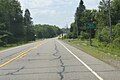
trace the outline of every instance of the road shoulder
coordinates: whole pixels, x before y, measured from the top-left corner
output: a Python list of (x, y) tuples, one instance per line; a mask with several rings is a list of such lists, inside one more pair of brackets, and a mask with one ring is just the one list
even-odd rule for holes
[(79, 44), (77, 43), (73, 43), (72, 41), (66, 40), (60, 40), (63, 41), (65, 43), (70, 45), (80, 50), (81, 50), (86, 53), (104, 62), (108, 64), (117, 69), (120, 69), (120, 58), (117, 57), (113, 55), (111, 55), (108, 53), (103, 52), (96, 49), (92, 47), (90, 47), (80, 43)]

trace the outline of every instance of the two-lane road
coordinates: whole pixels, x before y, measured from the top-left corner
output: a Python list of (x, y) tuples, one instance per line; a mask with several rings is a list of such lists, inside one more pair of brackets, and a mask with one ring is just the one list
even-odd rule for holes
[(56, 39), (48, 39), (50, 40), (46, 40), (22, 46), (4, 51), (0, 52), (0, 80), (120, 80), (120, 71), (109, 65), (87, 54), (75, 48)]

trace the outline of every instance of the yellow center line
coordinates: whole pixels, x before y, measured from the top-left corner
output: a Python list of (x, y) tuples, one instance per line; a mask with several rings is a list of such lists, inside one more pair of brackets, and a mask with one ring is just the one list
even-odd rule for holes
[(41, 43), (41, 45), (37, 45), (34, 47), (29, 49), (24, 52), (21, 53), (15, 57), (7, 61), (2, 64), (0, 64), (0, 68), (4, 67), (5, 66), (19, 58), (21, 58), (27, 55), (27, 53), (33, 50), (34, 49), (36, 49), (42, 45)]

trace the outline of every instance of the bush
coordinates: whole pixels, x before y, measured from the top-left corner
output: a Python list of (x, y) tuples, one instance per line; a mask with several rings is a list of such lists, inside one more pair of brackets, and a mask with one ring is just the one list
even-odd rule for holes
[(114, 47), (118, 48), (119, 50), (120, 48), (120, 37), (116, 38), (113, 42)]
[(104, 43), (107, 44), (110, 42), (109, 39), (109, 29), (110, 28), (106, 27), (104, 28), (103, 28), (101, 32), (99, 32), (97, 36), (98, 40), (99, 41)]
[(117, 25), (113, 27), (113, 33), (114, 39), (119, 37), (120, 35), (120, 23), (117, 23), (119, 24), (115, 24)]
[(6, 45), (6, 43), (0, 40), (0, 46), (2, 46)]
[(67, 34), (67, 38), (72, 39), (73, 38), (73, 34), (74, 33), (70, 32)]
[(80, 37), (81, 40), (88, 39), (89, 39), (89, 33), (85, 32), (82, 31)]

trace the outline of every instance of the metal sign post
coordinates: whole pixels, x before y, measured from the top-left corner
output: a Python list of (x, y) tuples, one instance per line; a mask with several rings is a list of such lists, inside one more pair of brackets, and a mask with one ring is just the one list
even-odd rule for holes
[(90, 46), (92, 46), (92, 29), (90, 27)]
[(90, 30), (90, 46), (92, 46), (92, 29), (96, 29), (96, 24), (93, 22), (88, 23), (86, 24), (86, 28)]

